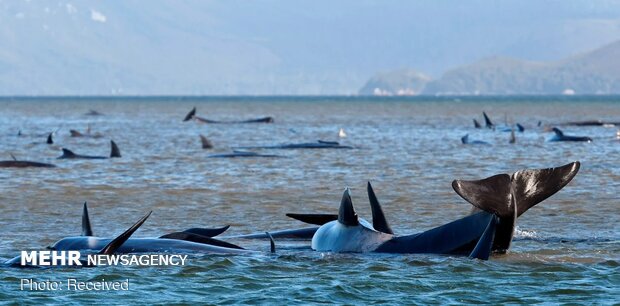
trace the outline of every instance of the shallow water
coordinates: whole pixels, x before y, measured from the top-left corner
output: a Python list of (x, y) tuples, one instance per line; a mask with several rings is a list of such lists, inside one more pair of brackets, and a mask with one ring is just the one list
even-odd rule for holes
[[(458, 257), (431, 255), (326, 254), (310, 251), (308, 242), (277, 241), (278, 255), (232, 256), (193, 256), (185, 267), (103, 267), (92, 269), (23, 270), (0, 267), (0, 301), (51, 302), (94, 302), (104, 297), (117, 303), (197, 302), (214, 304), (373, 303), (515, 303), (564, 302), (584, 304), (612, 304), (620, 301), (620, 231), (619, 200), (620, 180), (618, 127), (562, 127), (566, 134), (591, 136), (593, 143), (546, 143), (553, 135), (537, 125), (538, 121), (551, 125), (569, 121), (596, 119), (620, 121), (620, 97), (408, 98), (332, 98), (328, 97), (228, 98), (7, 98), (0, 100), (0, 159), (10, 159), (9, 152), (21, 159), (55, 163), (58, 169), (0, 169), (0, 262), (15, 256), (22, 250), (38, 250), (62, 237), (80, 234), (81, 203), (88, 201), (95, 235), (110, 236), (118, 234), (151, 209), (155, 212), (134, 236), (150, 237), (191, 227), (214, 227), (230, 224), (229, 235), (305, 226), (284, 216), (287, 212), (336, 212), (344, 186), (351, 188), (358, 215), (371, 218), (365, 191), (366, 181), (371, 180), (395, 233), (406, 234), (424, 230), (464, 216), (471, 207), (451, 190), (452, 179), (476, 179), (526, 168), (547, 168), (578, 160), (582, 162), (580, 173), (562, 191), (530, 210), (518, 219), (518, 229), (509, 254), (482, 261)], [(282, 154), (287, 158), (249, 159), (210, 159), (209, 154), (231, 151), (231, 147), (314, 141), (318, 139), (339, 141), (358, 148), (351, 150), (262, 150), (258, 152)], [(40, 280), (130, 280), (130, 290), (115, 292), (19, 291), (21, 278)], [(511, 121), (523, 124), (527, 131), (517, 134), (517, 144), (508, 144), (509, 133), (473, 128), (472, 117), (481, 122), (484, 109), (499, 126)], [(201, 116), (219, 121), (274, 116), (274, 124), (204, 124), (180, 121), (194, 105)], [(56, 160), (62, 146), (81, 154), (108, 155), (110, 138), (119, 145), (123, 158), (110, 160)], [(69, 129), (85, 130), (87, 125), (106, 136), (99, 139), (69, 138)], [(463, 146), (459, 139), (469, 132), (470, 138), (492, 142), (491, 146)], [(268, 251), (267, 241), (235, 241), (247, 248)], [(200, 148), (199, 133), (213, 141), (215, 149), (207, 151)], [(44, 144), (47, 133), (57, 129), (54, 146)], [(104, 116), (84, 116), (89, 109), (99, 110)], [(347, 138), (338, 139), (339, 128), (346, 130)]]

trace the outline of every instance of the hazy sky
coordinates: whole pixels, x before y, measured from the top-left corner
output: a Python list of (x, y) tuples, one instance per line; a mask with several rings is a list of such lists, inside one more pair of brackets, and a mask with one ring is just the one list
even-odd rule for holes
[(332, 1), (268, 1), (159, 1), (90, 1), (0, 0), (0, 95), (155, 94), (353, 94), (375, 73), (403, 68), (412, 68), (436, 78), (449, 69), (487, 57), (498, 55), (533, 60), (558, 60), (569, 55), (590, 50), (620, 39), (620, 1), (487, 1), (366, 1), (354, 0)]

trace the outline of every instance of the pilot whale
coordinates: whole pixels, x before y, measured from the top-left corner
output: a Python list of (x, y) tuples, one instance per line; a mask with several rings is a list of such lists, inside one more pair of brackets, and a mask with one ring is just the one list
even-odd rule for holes
[(111, 152), (109, 157), (103, 156), (97, 156), (83, 155), (77, 154), (72, 151), (65, 148), (62, 148), (63, 154), (59, 157), (56, 159), (101, 159), (116, 158), (120, 158), (121, 156), (120, 151), (118, 147), (115, 142), (111, 140), (110, 142), (111, 144)]
[(469, 134), (464, 135), (466, 136), (461, 137), (462, 144), (466, 144), (481, 145), (490, 145), (490, 143), (484, 141), (478, 140), (470, 140), (469, 138)]
[(31, 167), (46, 168), (50, 168), (57, 167), (53, 164), (45, 163), (31, 161), (27, 161), (17, 160), (17, 158), (12, 154), (10, 154), (13, 160), (8, 160), (0, 161), (0, 168), (24, 168)]
[(456, 193), (473, 205), (474, 209), (468, 216), (424, 232), (412, 235), (398, 236), (394, 234), (387, 221), (370, 183), (366, 186), (371, 206), (373, 224), (356, 217), (350, 198), (350, 193), (346, 189), (341, 202), (339, 214), (288, 214), (286, 215), (306, 223), (320, 225), (322, 227), (283, 231), (296, 238), (307, 237), (315, 230), (312, 236), (312, 246), (315, 250), (338, 252), (378, 252), (401, 253), (429, 253), (463, 255), (483, 259), (487, 258), (490, 253), (505, 253), (511, 245), (517, 218), (534, 206), (556, 193), (569, 183), (579, 171), (580, 164), (578, 161), (554, 168), (521, 170), (511, 174), (500, 174), (476, 181), (454, 180), (452, 186)]
[(553, 142), (562, 141), (583, 142), (592, 142), (592, 138), (585, 136), (574, 136), (566, 135), (558, 128), (553, 126), (552, 130), (555, 134), (549, 141)]
[[(62, 238), (48, 247), (49, 250), (60, 251), (75, 250), (89, 252), (98, 252), (100, 254), (149, 253), (169, 252), (199, 254), (226, 254), (230, 255), (243, 254), (263, 254), (261, 251), (248, 250), (230, 243), (208, 237), (212, 235), (218, 235), (227, 230), (228, 226), (217, 229), (192, 228), (182, 232), (176, 232), (164, 235), (157, 238), (129, 238), (146, 220), (150, 216), (151, 211), (120, 236), (114, 239), (108, 238), (94, 237), (88, 213), (87, 204), (84, 203), (82, 219), (82, 236)], [(21, 267), (21, 256), (17, 256), (4, 264)], [(271, 253), (275, 253), (275, 243), (272, 237), (267, 231), (266, 235), (270, 238)]]
[(223, 121), (212, 120), (197, 116), (196, 113), (196, 107), (194, 107), (185, 117), (182, 122), (185, 122), (193, 119), (199, 122), (205, 123), (220, 124), (226, 124), (249, 123), (273, 123), (274, 119), (268, 116), (259, 118), (243, 120)]
[(232, 153), (228, 153), (214, 154), (207, 156), (210, 158), (263, 158), (277, 158), (284, 157), (280, 155), (268, 154), (261, 154), (254, 152), (233, 150), (233, 152)]
[(300, 143), (286, 144), (267, 146), (251, 146), (235, 147), (241, 149), (353, 149), (353, 147), (345, 145), (341, 145), (339, 142), (333, 141), (328, 141), (318, 140), (317, 142), (309, 143)]

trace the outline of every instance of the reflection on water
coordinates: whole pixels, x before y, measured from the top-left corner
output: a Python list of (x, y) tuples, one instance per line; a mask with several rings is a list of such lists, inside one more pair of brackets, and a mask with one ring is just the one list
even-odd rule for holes
[[(476, 179), (521, 169), (558, 166), (578, 159), (583, 163), (579, 174), (567, 187), (521, 217), (510, 254), (495, 257), (487, 262), (432, 255), (383, 255), (319, 254), (302, 247), (307, 244), (280, 241), (278, 256), (235, 257), (205, 256), (194, 257), (188, 266), (171, 268), (143, 268), (111, 267), (101, 269), (25, 271), (2, 268), (0, 300), (21, 299), (33, 302), (95, 301), (102, 293), (19, 292), (19, 278), (130, 279), (130, 291), (115, 294), (129, 302), (279, 303), (308, 302), (348, 303), (459, 302), (527, 303), (545, 301), (586, 303), (610, 303), (618, 298), (620, 238), (618, 195), (620, 184), (619, 147), (616, 127), (562, 127), (567, 134), (591, 136), (593, 143), (545, 143), (553, 135), (537, 125), (594, 119), (620, 121), (620, 99), (616, 98), (449, 98), (277, 98), (139, 98), (0, 99), (0, 159), (10, 159), (9, 152), (21, 159), (55, 163), (58, 169), (0, 169), (0, 261), (12, 257), (20, 250), (38, 249), (62, 237), (80, 234), (81, 203), (88, 200), (95, 235), (119, 233), (150, 209), (155, 212), (135, 236), (151, 236), (192, 227), (212, 227), (232, 224), (229, 235), (304, 226), (283, 216), (288, 212), (336, 212), (343, 187), (350, 186), (359, 216), (371, 217), (365, 191), (366, 180), (371, 180), (395, 233), (406, 234), (427, 229), (467, 214), (470, 206), (451, 190), (452, 179)], [(256, 150), (260, 153), (285, 155), (289, 158), (267, 159), (212, 159), (209, 154), (231, 152), (231, 147), (313, 142), (319, 139), (360, 147), (353, 150)], [(498, 125), (521, 123), (526, 131), (516, 134), (516, 144), (509, 144), (510, 133), (473, 128), (472, 118), (481, 120), (484, 109)], [(203, 124), (181, 120), (194, 105), (202, 117), (217, 120), (238, 120), (272, 115), (273, 124)], [(61, 146), (86, 155), (108, 155), (110, 138), (119, 145), (123, 158), (108, 160), (57, 160)], [(84, 131), (90, 123), (91, 132), (105, 135), (101, 138), (70, 138), (69, 129)], [(464, 146), (459, 139), (467, 134), (492, 146)], [(245, 246), (267, 251), (269, 247), (265, 241), (235, 241)], [(213, 150), (202, 150), (199, 134), (207, 136), (214, 144)], [(54, 146), (44, 144), (48, 133), (57, 129)], [(91, 109), (101, 112), (103, 116), (84, 116)], [(347, 137), (338, 137), (342, 127)]]

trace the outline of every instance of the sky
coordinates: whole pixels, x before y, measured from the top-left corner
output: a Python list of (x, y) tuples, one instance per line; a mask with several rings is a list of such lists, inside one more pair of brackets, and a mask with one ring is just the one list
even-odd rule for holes
[(253, 1), (154, 0), (94, 1), (0, 0), (0, 95), (288, 95), (355, 94), (374, 74), (405, 68), (413, 69), (435, 78), (456, 67), (494, 56), (504, 56), (536, 61), (554, 61), (597, 48), (620, 39), (620, 1), (541, 1), (537, 0), (507, 1), (474, 0), (468, 1), (370, 1), (366, 0), (312, 1), (259, 0)]

